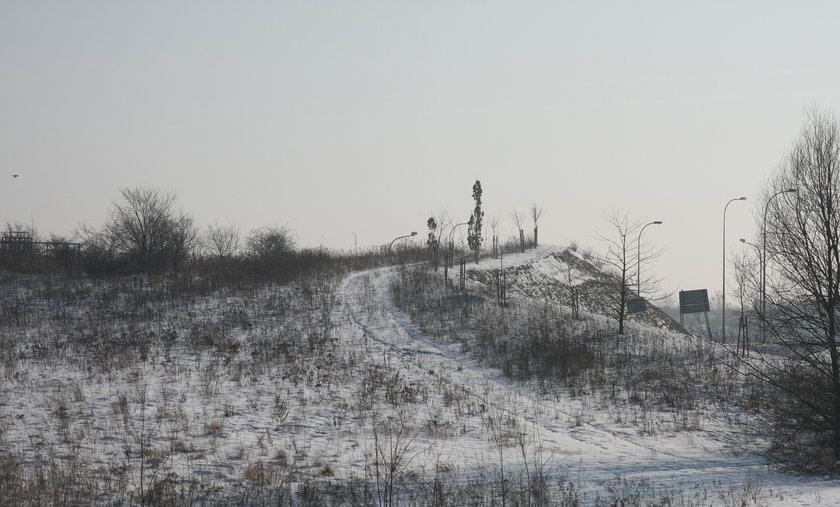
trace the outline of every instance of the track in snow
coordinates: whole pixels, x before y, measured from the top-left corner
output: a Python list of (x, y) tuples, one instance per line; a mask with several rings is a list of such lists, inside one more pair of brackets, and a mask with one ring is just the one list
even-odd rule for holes
[[(438, 342), (417, 329), (406, 315), (395, 306), (390, 296), (389, 283), (392, 270), (387, 268), (349, 275), (342, 284), (341, 295), (347, 312), (353, 323), (370, 339), (380, 344), (392, 363), (401, 365), (401, 369), (407, 376), (428, 379), (424, 374), (430, 370), (446, 372), (446, 381), (501, 414), (518, 419), (526, 432), (537, 437), (542, 447), (564, 451), (552, 459), (558, 462), (552, 469), (599, 489), (604, 482), (619, 475), (631, 479), (645, 478), (665, 488), (680, 490), (705, 488), (712, 492), (738, 488), (747, 481), (762, 483), (764, 496), (773, 496), (772, 504), (810, 505), (818, 498), (833, 498), (840, 490), (831, 482), (811, 481), (769, 471), (762, 457), (750, 454), (735, 456), (704, 450), (716, 447), (702, 431), (646, 437), (638, 435), (633, 427), (612, 423), (606, 414), (595, 412), (590, 421), (582, 421), (574, 415), (580, 411), (580, 400), (548, 400), (502, 376), (497, 370), (483, 366), (458, 351), (457, 346)], [(813, 489), (824, 491), (823, 497), (813, 495)]]

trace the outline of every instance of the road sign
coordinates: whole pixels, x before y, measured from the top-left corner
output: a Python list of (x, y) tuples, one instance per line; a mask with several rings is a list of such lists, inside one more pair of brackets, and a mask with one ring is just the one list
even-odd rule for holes
[(679, 295), (680, 313), (684, 314), (706, 312), (710, 312), (710, 307), (707, 289), (698, 289), (700, 290), (680, 291)]

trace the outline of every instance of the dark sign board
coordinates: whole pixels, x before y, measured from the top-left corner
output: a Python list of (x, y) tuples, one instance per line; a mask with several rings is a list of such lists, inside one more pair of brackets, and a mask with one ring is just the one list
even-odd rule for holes
[(632, 299), (627, 302), (627, 310), (628, 314), (644, 312), (646, 308), (645, 300), (641, 298), (635, 298), (637, 299)]
[(680, 291), (679, 295), (680, 313), (683, 314), (706, 312), (710, 312), (710, 306), (708, 296), (708, 291), (705, 289), (697, 289), (699, 290)]

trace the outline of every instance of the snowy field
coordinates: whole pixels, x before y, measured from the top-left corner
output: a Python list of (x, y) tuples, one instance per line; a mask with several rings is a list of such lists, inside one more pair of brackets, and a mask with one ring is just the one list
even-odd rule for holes
[[(541, 388), (511, 379), (470, 352), (465, 341), (428, 332), (429, 323), (418, 324), (394, 302), (393, 285), (401, 274), (390, 268), (315, 279), (288, 287), (272, 286), (183, 293), (131, 279), (121, 283), (7, 276), (2, 282), (0, 421), (1, 496), (4, 504), (145, 502), (154, 503), (470, 504), (785, 505), (840, 505), (840, 484), (833, 480), (785, 475), (770, 469), (761, 454), (761, 417), (745, 409), (721, 410), (717, 403), (693, 402), (691, 411), (653, 404), (619, 403), (596, 388)], [(676, 355), (712, 346), (694, 338), (637, 324), (631, 327), (635, 348), (652, 342)], [(550, 272), (542, 259), (549, 249), (505, 258), (508, 267), (533, 262)], [(602, 329), (609, 320), (589, 315), (581, 325)], [(497, 260), (481, 263), (490, 270)]]

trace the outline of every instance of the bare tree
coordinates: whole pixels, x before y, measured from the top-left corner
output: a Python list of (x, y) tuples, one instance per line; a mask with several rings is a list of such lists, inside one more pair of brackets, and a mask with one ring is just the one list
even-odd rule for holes
[(840, 125), (835, 115), (814, 110), (807, 112), (802, 132), (770, 181), (763, 197), (760, 228), (766, 227), (764, 265), (766, 291), (762, 318), (778, 342), (789, 351), (787, 360), (780, 366), (777, 359), (766, 359), (762, 377), (786, 395), (786, 402), (774, 404), (777, 415), (777, 447), (799, 456), (806, 455), (805, 463), (819, 463), (836, 471), (840, 470), (840, 345), (838, 338), (840, 311)]
[(165, 269), (167, 261), (171, 260), (173, 235), (177, 222), (174, 212), (175, 196), (152, 188), (143, 187), (121, 189), (120, 199), (113, 203), (109, 219), (105, 226), (105, 230), (119, 254), (127, 260), (137, 271), (149, 273)]
[(497, 212), (491, 216), (489, 220), (489, 225), (491, 229), (492, 237), (492, 257), (497, 259), (498, 255), (499, 245), (498, 231), (500, 222), (500, 218)]
[(383, 419), (378, 419), (375, 414), (372, 426), (374, 441), (374, 454), (373, 471), (376, 484), (377, 498), (379, 505), (388, 506), (397, 505), (399, 487), (404, 478), (411, 472), (412, 462), (423, 452), (414, 448), (419, 432), (414, 423), (416, 414), (409, 414), (405, 409), (400, 409), (394, 416)]
[(206, 253), (220, 260), (231, 258), (236, 254), (239, 248), (240, 236), (240, 230), (234, 225), (223, 226), (217, 223), (208, 227), (205, 233), (203, 242)]
[(444, 254), (444, 260), (446, 263), (448, 245), (443, 244), (443, 239), (446, 228), (452, 225), (452, 220), (448, 213), (445, 209), (441, 209), (435, 218), (437, 226), (435, 241), (436, 240), (438, 247), (438, 255), (439, 257), (441, 252), (440, 250), (442, 245)]
[(195, 254), (199, 244), (199, 234), (191, 216), (181, 212), (181, 214), (173, 218), (171, 233), (169, 241), (169, 255), (175, 275), (179, 272), (179, 268)]
[(273, 260), (288, 255), (294, 251), (294, 241), (292, 237), (290, 229), (286, 226), (267, 226), (252, 230), (247, 239), (246, 246), (247, 253), (249, 257), (256, 260), (267, 261)]
[(625, 322), (627, 315), (627, 303), (632, 299), (642, 294), (636, 294), (638, 288), (640, 293), (651, 293), (658, 290), (659, 281), (646, 275), (640, 268), (639, 262), (651, 261), (661, 254), (661, 250), (652, 249), (645, 244), (639, 244), (640, 231), (644, 222), (630, 219), (626, 214), (613, 210), (605, 217), (613, 231), (610, 235), (597, 235), (598, 239), (607, 243), (608, 248), (603, 260), (608, 269), (608, 275), (601, 283), (604, 296), (607, 300), (612, 314), (618, 320), (618, 333), (623, 335)]
[(117, 263), (118, 255), (117, 247), (114, 243), (113, 238), (104, 230), (81, 224), (74, 234), (74, 239), (82, 245), (81, 255), (83, 268), (86, 272), (100, 274), (114, 270)]
[(525, 251), (524, 228), (523, 230), (524, 220), (518, 211), (514, 206), (514, 209), (510, 215), (510, 216), (516, 227), (519, 233), (520, 245), (521, 252), (524, 253)]
[(735, 286), (739, 308), (739, 327), (735, 353), (739, 355), (746, 355), (750, 345), (750, 327), (754, 320), (753, 317), (760, 307), (760, 266), (758, 260), (760, 252), (746, 252), (735, 253), (732, 260), (735, 274)]
[(543, 214), (543, 208), (535, 203), (531, 203), (530, 210), (531, 217), (533, 222), (534, 230), (534, 248), (538, 247), (538, 222)]
[(112, 203), (108, 218), (100, 230), (82, 225), (75, 233), (76, 239), (82, 243), (82, 259), (86, 270), (101, 273), (124, 269), (150, 275), (170, 269), (177, 273), (181, 267), (195, 252), (198, 245), (198, 234), (191, 216), (182, 211), (175, 212), (175, 196), (149, 187), (122, 188), (119, 198)]

